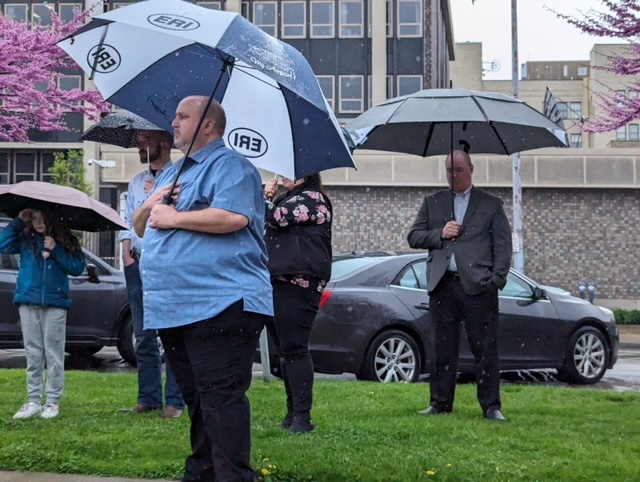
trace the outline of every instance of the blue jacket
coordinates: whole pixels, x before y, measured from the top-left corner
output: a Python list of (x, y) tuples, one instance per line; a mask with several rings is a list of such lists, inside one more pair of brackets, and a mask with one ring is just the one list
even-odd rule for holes
[(81, 252), (78, 256), (72, 254), (59, 244), (52, 250), (48, 259), (42, 258), (41, 253), (44, 249), (44, 235), (37, 233), (33, 234), (38, 248), (36, 252), (32, 243), (24, 234), (25, 224), (20, 218), (16, 218), (5, 228), (0, 236), (0, 252), (10, 254), (20, 254), (20, 266), (14, 299), (14, 303), (20, 305), (34, 305), (67, 308), (71, 305), (72, 301), (69, 295), (69, 286), (68, 275), (77, 276), (83, 273), (85, 266), (84, 256)]

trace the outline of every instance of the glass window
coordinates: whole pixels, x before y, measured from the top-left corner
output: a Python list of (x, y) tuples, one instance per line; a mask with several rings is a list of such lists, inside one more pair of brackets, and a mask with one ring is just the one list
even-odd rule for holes
[(570, 147), (577, 148), (582, 148), (582, 135), (580, 134), (571, 134), (570, 137)]
[(131, 3), (127, 2), (119, 2), (117, 3), (113, 3), (112, 7), (112, 11), (113, 10), (127, 6), (131, 5)]
[(214, 10), (221, 10), (221, 2), (217, 1), (201, 1), (196, 3), (200, 6), (202, 7)]
[(616, 131), (616, 140), (619, 141), (625, 141), (627, 140), (626, 133), (626, 126), (620, 126)]
[(32, 4), (32, 24), (37, 25), (44, 27), (50, 27), (52, 24), (52, 20), (51, 13), (54, 7), (49, 4)]
[(10, 184), (9, 175), (9, 152), (0, 152), (0, 184)]
[(53, 177), (49, 170), (53, 167), (54, 161), (54, 152), (43, 152), (41, 156), (41, 177), (42, 181), (47, 182), (51, 182)]
[(58, 83), (60, 90), (69, 91), (75, 89), (79, 89), (81, 86), (81, 76), (60, 76), (58, 79)]
[(61, 19), (65, 22), (69, 22), (74, 19), (75, 14), (75, 10), (82, 11), (82, 3), (60, 3), (59, 6), (59, 15)]
[(533, 289), (528, 283), (516, 276), (511, 273), (507, 274), (507, 282), (505, 286), (499, 293), (500, 296), (508, 297), (523, 298), (532, 298), (533, 294)]
[(399, 37), (420, 37), (422, 34), (422, 0), (398, 0), (398, 12), (397, 16), (398, 20), (397, 35)]
[(277, 2), (273, 1), (266, 2), (256, 1), (253, 6), (253, 23), (268, 34), (275, 37), (277, 34)]
[(336, 280), (344, 278), (384, 261), (384, 258), (374, 258), (370, 257), (356, 258), (347, 257), (349, 258), (338, 259), (333, 261), (332, 265), (331, 280)]
[(588, 72), (587, 67), (579, 67), (578, 70), (578, 75), (581, 76), (586, 76)]
[(27, 22), (28, 19), (27, 14), (28, 5), (24, 4), (4, 4), (4, 12), (6, 16), (17, 22)]
[(316, 76), (323, 94), (325, 98), (333, 110), (335, 110), (335, 83), (334, 76), (330, 75), (326, 76)]
[(339, 93), (340, 99), (340, 104), (339, 109), (341, 113), (359, 113), (363, 112), (363, 76), (340, 76), (340, 89)]
[(311, 12), (310, 16), (311, 32), (311, 37), (316, 38), (333, 38), (335, 35), (334, 1), (311, 1)]
[(282, 12), (281, 16), (282, 20), (282, 38), (304, 38), (306, 35), (306, 5), (304, 1), (282, 1), (281, 6)]
[(36, 180), (36, 171), (35, 169), (36, 165), (35, 152), (17, 152), (15, 155), (15, 178), (14, 182), (17, 183), (23, 181), (31, 181)]
[(249, 2), (243, 1), (241, 5), (241, 14), (244, 18), (248, 19), (249, 17), (250, 8), (249, 7)]
[(398, 96), (408, 95), (422, 90), (422, 76), (418, 75), (398, 75), (397, 80)]
[(339, 4), (340, 14), (339, 18), (340, 26), (340, 37), (353, 38), (358, 38), (363, 36), (363, 4), (362, 0), (340, 0)]
[(558, 114), (561, 119), (567, 119), (568, 117), (568, 107), (567, 103), (563, 102), (558, 102), (557, 104), (557, 108)]
[(640, 131), (639, 129), (640, 125), (638, 124), (629, 124), (628, 135), (628, 140), (631, 141), (639, 141), (640, 139)]
[[(386, 78), (387, 83), (386, 88), (386, 99), (394, 98), (393, 81), (393, 75), (387, 75)], [(372, 91), (372, 77), (370, 74), (368, 77), (368, 90), (367, 88), (368, 96), (368, 108), (371, 108), (373, 106)]]
[[(393, 5), (391, 0), (386, 0), (386, 36), (389, 38), (393, 36)], [(368, 23), (368, 37), (372, 37), (372, 3), (370, 0), (367, 4), (368, 16), (367, 15)]]
[(569, 105), (569, 117), (572, 119), (581, 119), (582, 117), (582, 103), (580, 102), (570, 102)]
[(407, 267), (400, 277), (396, 284), (403, 287), (426, 290), (427, 288), (427, 265), (426, 261), (422, 261), (413, 264)]
[(638, 98), (638, 91), (634, 90), (629, 90), (628, 93), (628, 98), (630, 99), (634, 99)]

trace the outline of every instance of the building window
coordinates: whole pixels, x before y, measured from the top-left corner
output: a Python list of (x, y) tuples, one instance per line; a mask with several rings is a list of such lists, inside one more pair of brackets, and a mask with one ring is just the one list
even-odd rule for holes
[(358, 38), (363, 37), (363, 4), (362, 0), (340, 0), (339, 5), (340, 12), (339, 19), (339, 27), (340, 37), (345, 38)]
[(275, 37), (277, 34), (277, 2), (273, 1), (265, 2), (259, 1), (261, 2), (256, 1), (253, 6), (253, 23), (268, 34)]
[[(386, 75), (386, 99), (394, 98), (393, 79), (393, 75)], [(372, 77), (370, 74), (368, 77), (368, 85), (367, 89), (368, 95), (368, 108), (371, 108), (373, 106), (372, 89)]]
[(397, 95), (400, 96), (408, 95), (419, 91), (423, 89), (422, 81), (423, 82), (422, 76), (418, 75), (397, 75), (397, 88), (398, 90)]
[(580, 102), (570, 102), (569, 105), (569, 110), (568, 114), (570, 119), (582, 119), (582, 103)]
[(78, 12), (82, 11), (82, 3), (60, 3), (59, 6), (59, 14), (61, 21), (68, 22), (72, 21), (75, 15), (76, 9)]
[(333, 110), (335, 111), (335, 80), (333, 75), (319, 75), (317, 77), (320, 87), (325, 98)]
[(116, 3), (113, 3), (112, 6), (112, 10), (113, 10), (131, 5), (131, 3), (129, 2), (120, 2)]
[(631, 141), (639, 141), (640, 139), (640, 129), (639, 131), (640, 125), (638, 124), (629, 124), (628, 127), (628, 140)]
[(582, 135), (580, 134), (571, 134), (570, 137), (570, 147), (575, 148), (582, 148)]
[(616, 140), (619, 141), (625, 141), (627, 140), (626, 135), (626, 126), (620, 126), (616, 131)]
[(422, 37), (422, 0), (398, 0), (398, 12), (397, 17), (398, 21), (397, 34), (398, 38), (405, 37)]
[(568, 117), (568, 104), (564, 102), (558, 102), (557, 105), (557, 110), (558, 114), (561, 119), (567, 119)]
[(245, 19), (249, 19), (249, 14), (250, 10), (249, 6), (249, 2), (245, 1), (244, 0), (241, 4), (241, 14)]
[(32, 181), (36, 180), (36, 152), (15, 152), (15, 177), (14, 182), (17, 183), (23, 181)]
[(28, 5), (24, 4), (4, 4), (4, 12), (6, 16), (10, 18), (16, 22), (27, 22), (28, 18), (27, 13)]
[[(70, 91), (76, 89), (81, 89), (81, 76), (74, 75), (72, 76), (60, 76), (58, 79), (58, 88), (63, 91)], [(78, 104), (78, 101), (73, 104)]]
[(32, 25), (38, 25), (42, 27), (51, 27), (52, 21), (51, 13), (53, 9), (53, 6), (49, 4), (32, 4)]
[(0, 152), (0, 184), (10, 184), (9, 169), (9, 152)]
[[(386, 0), (386, 34), (387, 38), (393, 37), (393, 5), (391, 0)], [(367, 2), (368, 17), (368, 37), (372, 37), (372, 1)]]
[(41, 159), (41, 180), (45, 182), (52, 182), (53, 175), (50, 171), (53, 166), (55, 159), (53, 152), (42, 152)]
[(288, 1), (281, 4), (282, 14), (282, 38), (306, 38), (306, 3), (303, 1)]
[(363, 112), (363, 76), (339, 76), (339, 89), (340, 107), (339, 109), (341, 113), (359, 113)]
[(629, 90), (627, 95), (629, 99), (637, 99), (638, 97), (638, 91), (634, 90)]
[(204, 8), (215, 10), (221, 10), (221, 2), (219, 1), (201, 1), (196, 4)]
[(334, 1), (311, 1), (311, 15), (310, 13), (311, 35), (312, 38), (331, 38), (335, 37)]
[(585, 76), (588, 74), (588, 70), (587, 67), (579, 67), (578, 70), (578, 75), (581, 76)]

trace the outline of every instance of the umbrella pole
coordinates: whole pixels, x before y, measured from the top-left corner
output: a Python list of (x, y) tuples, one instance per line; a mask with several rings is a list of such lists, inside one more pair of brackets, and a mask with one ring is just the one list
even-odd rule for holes
[(196, 140), (197, 136), (206, 117), (206, 114), (213, 100), (221, 82), (223, 75), (227, 68), (232, 65), (232, 62), (225, 58), (221, 70), (221, 74), (218, 78), (206, 105), (203, 111), (192, 140), (175, 177), (168, 193), (163, 199), (163, 204), (168, 205), (172, 204), (173, 200), (172, 197), (179, 178), (182, 172)]
[(453, 129), (453, 121), (450, 124), (450, 150), (451, 172), (451, 206), (452, 220), (454, 221), (456, 220), (455, 215), (455, 201), (454, 178), (454, 152)]

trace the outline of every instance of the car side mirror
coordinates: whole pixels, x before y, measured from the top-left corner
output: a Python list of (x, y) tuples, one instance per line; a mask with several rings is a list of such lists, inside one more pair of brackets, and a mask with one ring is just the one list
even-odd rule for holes
[(88, 277), (88, 282), (93, 283), (97, 284), (101, 282), (98, 276), (97, 268), (96, 266), (92, 264), (88, 264), (87, 267)]
[(545, 295), (545, 291), (538, 287), (533, 287), (533, 292), (530, 298), (522, 299), (518, 300), (517, 303), (520, 306), (528, 306), (543, 298)]
[(543, 288), (535, 287), (534, 288), (533, 298), (537, 300), (540, 299), (544, 298), (546, 294)]

